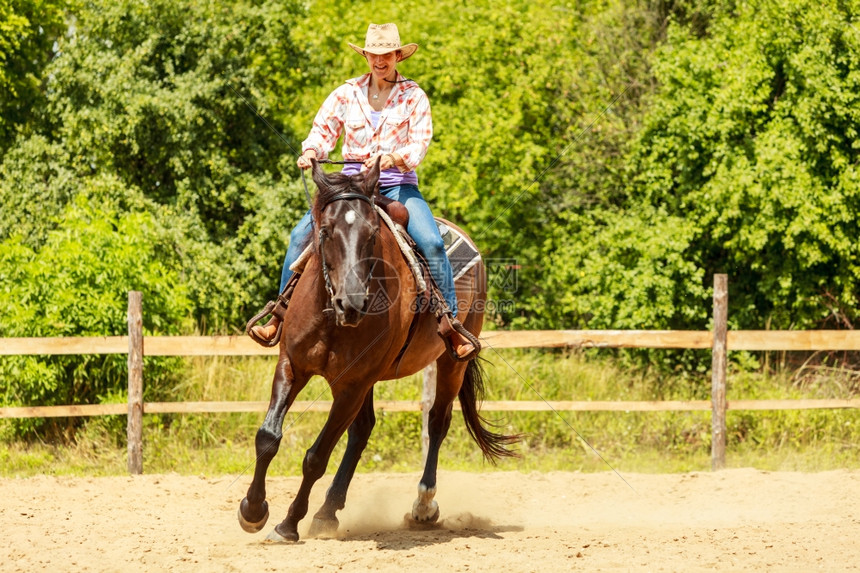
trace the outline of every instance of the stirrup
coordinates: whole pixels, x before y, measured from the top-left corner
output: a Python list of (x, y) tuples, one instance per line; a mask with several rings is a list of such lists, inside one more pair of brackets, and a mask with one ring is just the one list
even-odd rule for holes
[(263, 309), (256, 315), (250, 319), (246, 325), (246, 334), (253, 340), (262, 346), (270, 348), (276, 346), (280, 341), (283, 325), (283, 320), (280, 321), (275, 335), (271, 340), (267, 340), (257, 335), (253, 328), (257, 322), (267, 315), (271, 314), (280, 301), (269, 301)]
[[(461, 362), (465, 362), (470, 361), (477, 357), (481, 349), (480, 343), (476, 337), (464, 327), (460, 321), (452, 316), (449, 310), (438, 315), (439, 321), (439, 329), (438, 334), (442, 339), (450, 356), (456, 361)], [(455, 332), (461, 336), (473, 346), (473, 350), (464, 356), (459, 356), (453, 346), (451, 339), (451, 335)]]
[[(246, 334), (256, 342), (262, 346), (272, 348), (280, 342), (286, 312), (293, 292), (301, 274), (295, 271), (276, 300), (269, 301), (259, 313), (250, 319), (246, 325)], [(280, 319), (275, 336), (270, 340), (264, 339), (257, 335), (253, 330), (253, 326), (269, 313)]]

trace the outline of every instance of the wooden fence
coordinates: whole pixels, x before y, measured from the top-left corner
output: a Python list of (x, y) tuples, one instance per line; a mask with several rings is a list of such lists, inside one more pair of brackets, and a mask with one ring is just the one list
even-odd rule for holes
[[(646, 412), (669, 411), (712, 411), (712, 469), (725, 466), (726, 414), (727, 410), (780, 410), (860, 408), (860, 399), (768, 400), (726, 400), (727, 353), (731, 350), (767, 351), (860, 350), (860, 331), (727, 331), (728, 292), (726, 275), (714, 275), (714, 331), (592, 330), (528, 331), (486, 331), (480, 339), (486, 350), (513, 348), (613, 348), (712, 349), (712, 400), (684, 401), (487, 401), (482, 406), (483, 411), (635, 411)], [(0, 339), (0, 355), (128, 354), (128, 404), (106, 404), (51, 406), (0, 407), (0, 418), (60, 417), (128, 415), (129, 473), (142, 473), (142, 415), (165, 413), (213, 413), (264, 412), (268, 406), (268, 401), (216, 402), (143, 402), (143, 356), (263, 356), (277, 356), (277, 348), (263, 348), (244, 336), (179, 336), (163, 337), (142, 335), (142, 301), (140, 292), (130, 292), (128, 313), (129, 335), (110, 337), (21, 338)], [(425, 397), (420, 401), (375, 401), (376, 410), (393, 412), (427, 411), (432, 403), (432, 389), (427, 388), (428, 377), (425, 372)], [(293, 410), (327, 412), (331, 402), (295, 401)]]

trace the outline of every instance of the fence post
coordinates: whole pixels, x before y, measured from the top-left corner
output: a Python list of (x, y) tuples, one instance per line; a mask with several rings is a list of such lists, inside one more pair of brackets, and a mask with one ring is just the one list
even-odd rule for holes
[(421, 403), (422, 419), (422, 431), (421, 435), (422, 441), (422, 465), (426, 463), (427, 457), (429, 450), (429, 412), (435, 401), (436, 383), (437, 370), (435, 361), (423, 369), (423, 387)]
[(712, 354), (712, 388), (711, 392), (712, 410), (712, 444), (711, 451), (712, 471), (725, 468), (726, 432), (726, 414), (727, 410), (726, 391), (727, 359), (727, 323), (728, 301), (728, 283), (726, 274), (714, 274), (714, 324)]
[(128, 325), (129, 339), (128, 362), (128, 419), (127, 428), (128, 450), (128, 470), (130, 474), (142, 474), (143, 470), (142, 455), (143, 373), (142, 299), (141, 291), (130, 291), (128, 306)]

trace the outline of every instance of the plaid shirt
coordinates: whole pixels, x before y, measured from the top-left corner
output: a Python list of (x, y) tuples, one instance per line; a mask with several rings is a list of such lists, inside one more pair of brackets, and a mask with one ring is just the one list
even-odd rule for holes
[(367, 99), (367, 90), (371, 77), (370, 73), (348, 80), (329, 95), (316, 115), (310, 134), (302, 145), (302, 150), (315, 149), (318, 158), (323, 159), (333, 150), (340, 135), (344, 132), (342, 155), (345, 160), (362, 161), (379, 154), (396, 153), (402, 158), (405, 168), (400, 168), (402, 172), (412, 171), (419, 165), (425, 156), (432, 137), (432, 121), (429, 101), (424, 91), (413, 80), (406, 80), (399, 74), (382, 112), (376, 130), (371, 121), (372, 108)]

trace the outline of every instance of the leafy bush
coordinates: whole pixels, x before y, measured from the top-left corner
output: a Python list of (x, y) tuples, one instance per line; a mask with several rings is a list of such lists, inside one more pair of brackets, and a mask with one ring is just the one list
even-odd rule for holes
[[(142, 291), (144, 304), (143, 325), (146, 334), (178, 334), (189, 329), (192, 306), (183, 282), (178, 257), (165, 255), (176, 250), (170, 236), (148, 213), (129, 213), (116, 210), (99, 190), (92, 187), (77, 195), (63, 210), (57, 228), (47, 233), (44, 244), (38, 248), (27, 247), (20, 236), (12, 236), (0, 244), (0, 313), (5, 318), (0, 326), (0, 337), (111, 336), (127, 334), (127, 293), (132, 290)], [(105, 355), (101, 356), (41, 356), (3, 357), (0, 361), (0, 379), (4, 380), (0, 402), (5, 405), (40, 405), (92, 403), (115, 400), (127, 383), (125, 356)], [(162, 396), (167, 391), (175, 361), (160, 360), (147, 363), (147, 390), (151, 396)], [(21, 422), (21, 427), (30, 429), (47, 425), (57, 434), (61, 429), (57, 421)]]

